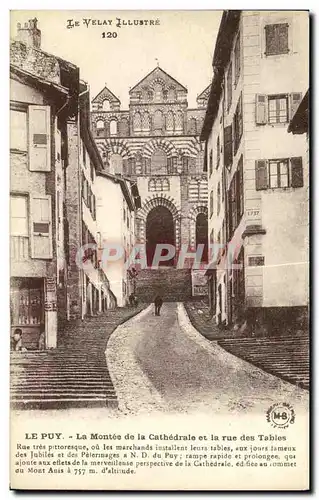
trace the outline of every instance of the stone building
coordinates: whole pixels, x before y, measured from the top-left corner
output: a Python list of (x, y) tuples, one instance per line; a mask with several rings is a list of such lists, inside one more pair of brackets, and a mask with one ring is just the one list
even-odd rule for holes
[(11, 338), (18, 329), (22, 338), (22, 347), (26, 349), (53, 348), (57, 346), (62, 325), (68, 320), (103, 311), (107, 300), (111, 303), (113, 298), (106, 275), (98, 265), (96, 252), (90, 252), (87, 256), (94, 266), (84, 268), (78, 265), (77, 256), (82, 244), (96, 241), (98, 232), (96, 227), (94, 185), (96, 171), (104, 167), (90, 131), (90, 106), (86, 86), (79, 82), (79, 68), (67, 61), (41, 50), (41, 33), (34, 18), (23, 25), (18, 25), (17, 38), (10, 43), (10, 117), (11, 121), (10, 154), (10, 205), (11, 280), (10, 284)]
[(207, 154), (205, 164), (208, 175), (209, 204), (209, 236), (211, 244), (225, 247), (216, 249), (209, 278), (210, 304), (218, 324), (240, 324), (246, 319), (254, 330), (267, 326), (272, 334), (285, 324), (286, 328), (301, 321), (307, 311), (308, 293), (308, 196), (309, 177), (308, 164), (305, 160), (306, 144), (305, 136), (288, 134), (287, 127), (309, 85), (308, 20), (308, 13), (300, 11), (224, 11), (213, 56), (214, 76), (201, 138), (206, 141)]
[[(199, 138), (209, 94), (209, 86), (197, 97), (197, 107), (193, 109), (188, 107), (186, 88), (158, 66), (129, 90), (129, 110), (122, 110), (120, 100), (106, 87), (93, 99), (91, 117), (93, 133), (107, 171), (112, 174), (120, 174), (136, 182), (141, 199), (141, 206), (136, 215), (136, 241), (146, 245), (147, 261), (149, 267), (152, 263), (156, 244), (172, 244), (176, 250), (175, 254), (162, 263), (167, 266), (176, 267), (177, 259), (182, 244), (193, 250), (198, 243), (207, 244), (207, 175), (203, 171), (204, 147)], [(203, 259), (207, 258), (205, 245)]]

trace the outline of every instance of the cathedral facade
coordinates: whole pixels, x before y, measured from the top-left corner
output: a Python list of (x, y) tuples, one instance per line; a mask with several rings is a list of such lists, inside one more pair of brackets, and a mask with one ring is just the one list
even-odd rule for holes
[[(136, 214), (136, 241), (146, 244), (148, 264), (151, 264), (156, 244), (161, 243), (174, 245), (177, 255), (164, 264), (174, 266), (182, 243), (192, 250), (200, 243), (207, 245), (207, 174), (203, 171), (204, 159), (204, 146), (199, 139), (205, 113), (210, 87), (206, 88), (197, 98), (197, 108), (188, 108), (187, 89), (158, 66), (129, 91), (129, 110), (122, 110), (120, 100), (106, 87), (93, 99), (91, 117), (93, 133), (107, 171), (127, 177), (137, 184), (141, 200), (141, 207)], [(206, 259), (206, 247), (202, 259)]]

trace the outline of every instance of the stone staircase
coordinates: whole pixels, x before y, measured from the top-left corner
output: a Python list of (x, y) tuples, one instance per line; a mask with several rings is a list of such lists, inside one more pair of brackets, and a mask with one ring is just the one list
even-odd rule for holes
[(60, 337), (60, 343), (57, 349), (41, 351), (12, 352), (10, 362), (10, 382), (11, 388), (10, 392), (11, 406), (17, 409), (33, 409), (94, 407), (117, 406), (117, 398), (105, 360), (105, 351), (108, 339), (116, 327), (140, 311), (144, 306), (132, 309), (125, 308), (110, 310), (105, 314), (95, 317), (87, 318), (83, 321), (70, 322), (64, 327)]
[(273, 337), (269, 338), (264, 337), (256, 338), (225, 339), (218, 342), (223, 348), (233, 354), (282, 379), (306, 389), (309, 389), (309, 339), (307, 335), (301, 334), (297, 335), (277, 338)]
[(146, 302), (152, 302), (155, 296), (158, 294), (162, 295), (164, 301), (185, 301), (190, 299), (192, 294), (191, 279), (191, 269), (176, 269), (172, 267), (164, 267), (164, 266), (157, 269), (143, 269), (139, 271), (136, 286), (136, 294), (139, 301)]

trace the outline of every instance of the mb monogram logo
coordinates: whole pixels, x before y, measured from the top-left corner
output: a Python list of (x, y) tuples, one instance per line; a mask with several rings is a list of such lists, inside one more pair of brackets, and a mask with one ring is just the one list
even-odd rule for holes
[(275, 403), (268, 409), (266, 414), (267, 420), (273, 427), (278, 428), (282, 428), (282, 429), (286, 428), (291, 424), (295, 423), (295, 413), (293, 408), (290, 404), (286, 403)]

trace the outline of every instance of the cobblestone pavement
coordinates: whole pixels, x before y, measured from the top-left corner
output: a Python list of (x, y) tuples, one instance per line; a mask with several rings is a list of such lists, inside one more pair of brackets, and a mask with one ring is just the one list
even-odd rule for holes
[(155, 316), (152, 305), (135, 317), (119, 327), (110, 338), (106, 354), (108, 365), (118, 397), (120, 411), (127, 413), (135, 413), (159, 411), (170, 412), (198, 412), (229, 413), (265, 411), (275, 402), (288, 402), (301, 412), (307, 407), (308, 393), (265, 372), (225, 351), (216, 343), (203, 338), (192, 326), (182, 304), (164, 303), (160, 317)]

